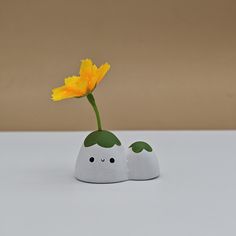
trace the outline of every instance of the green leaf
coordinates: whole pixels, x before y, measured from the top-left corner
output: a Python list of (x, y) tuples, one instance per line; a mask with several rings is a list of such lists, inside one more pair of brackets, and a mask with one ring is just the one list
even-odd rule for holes
[(84, 142), (84, 146), (87, 147), (88, 147), (92, 146), (96, 144), (102, 147), (106, 148), (110, 148), (116, 145), (120, 146), (121, 144), (120, 140), (112, 133), (108, 131), (104, 130), (99, 130), (91, 133), (87, 136)]
[(151, 152), (152, 152), (152, 147), (148, 144), (146, 142), (140, 141), (138, 141), (134, 143), (129, 146), (129, 148), (132, 148), (132, 151), (136, 153), (139, 153), (145, 149), (146, 151)]

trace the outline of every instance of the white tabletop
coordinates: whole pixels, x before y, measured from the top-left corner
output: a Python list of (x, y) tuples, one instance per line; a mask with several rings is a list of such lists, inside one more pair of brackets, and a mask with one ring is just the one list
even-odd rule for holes
[(161, 171), (161, 178), (149, 181), (131, 181), (113, 184), (90, 184), (77, 181), (73, 176), (75, 160), (82, 142), (88, 132), (36, 132), (0, 133), (0, 236), (69, 236), (73, 235), (88, 236), (105, 235), (114, 236), (131, 235), (190, 236), (211, 236), (236, 236), (236, 131), (191, 132), (153, 131), (123, 131), (115, 133), (126, 146), (137, 140), (145, 140), (151, 143), (158, 154)]

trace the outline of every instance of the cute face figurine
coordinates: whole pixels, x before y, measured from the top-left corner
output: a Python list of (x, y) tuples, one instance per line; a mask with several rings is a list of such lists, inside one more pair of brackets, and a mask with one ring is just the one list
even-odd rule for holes
[(139, 141), (130, 145), (127, 156), (128, 162), (129, 175), (129, 179), (134, 180), (146, 180), (158, 177), (160, 174), (158, 160), (156, 155), (151, 146), (145, 142)]
[(128, 179), (127, 161), (124, 149), (119, 140), (114, 134), (108, 131), (102, 130), (104, 131), (95, 131), (89, 134), (86, 138), (81, 148), (77, 159), (75, 171), (75, 177), (82, 181), (96, 183), (108, 183), (124, 181)]

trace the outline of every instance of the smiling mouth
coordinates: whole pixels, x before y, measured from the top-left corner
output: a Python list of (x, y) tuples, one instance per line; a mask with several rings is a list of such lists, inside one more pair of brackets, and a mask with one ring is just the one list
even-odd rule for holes
[(100, 160), (103, 162), (106, 160), (103, 158)]

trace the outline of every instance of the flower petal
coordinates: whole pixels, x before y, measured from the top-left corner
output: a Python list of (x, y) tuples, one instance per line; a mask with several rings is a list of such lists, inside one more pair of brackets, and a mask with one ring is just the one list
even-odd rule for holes
[(65, 86), (61, 86), (63, 87), (56, 88), (52, 90), (52, 100), (55, 101), (59, 101), (64, 99), (71, 98), (75, 97), (76, 95), (75, 91), (71, 90), (70, 90)]
[(79, 81), (80, 77), (78, 76), (73, 76), (65, 78), (65, 80), (64, 81), (66, 86), (75, 85), (79, 83)]
[(93, 65), (92, 60), (88, 59), (83, 60), (81, 61), (80, 70), (80, 75), (83, 76), (87, 76), (87, 75), (92, 73), (93, 67)]
[(61, 87), (53, 89), (52, 92), (52, 99), (53, 101), (57, 101), (69, 98), (77, 97), (81, 97), (86, 95), (89, 91), (88, 90), (88, 81), (84, 79), (72, 77), (69, 77), (65, 79), (65, 85)]
[(88, 92), (89, 94), (88, 85), (88, 81), (86, 79), (82, 78), (80, 78), (77, 84), (74, 85), (69, 88), (74, 88), (72, 89), (76, 90), (77, 93), (79, 97), (81, 96), (85, 96)]
[(106, 63), (104, 64), (98, 68), (97, 73), (97, 83), (99, 83), (104, 77), (109, 70), (110, 68), (110, 64)]
[(88, 82), (86, 78), (75, 76), (71, 76), (73, 77), (69, 77), (65, 79), (65, 84), (68, 89), (71, 89), (78, 92), (80, 95), (80, 93), (84, 95), (85, 94), (87, 93), (88, 87)]

